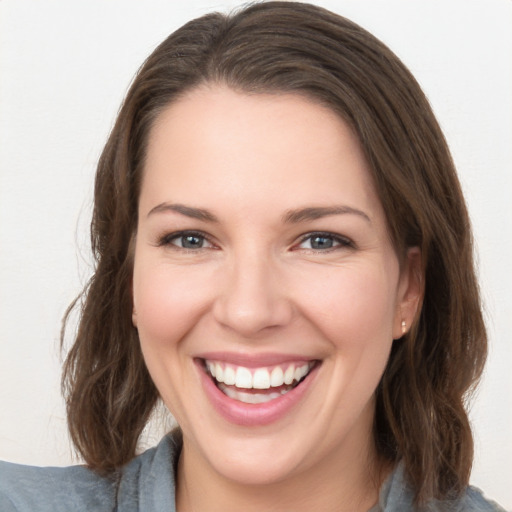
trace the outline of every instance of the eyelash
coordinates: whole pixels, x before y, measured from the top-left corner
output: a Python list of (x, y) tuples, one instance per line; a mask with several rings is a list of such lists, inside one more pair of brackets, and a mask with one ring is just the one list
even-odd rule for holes
[[(328, 252), (335, 251), (342, 248), (355, 248), (354, 242), (346, 237), (329, 232), (311, 232), (302, 236), (298, 244), (294, 245), (291, 249), (298, 250), (302, 250), (314, 252)], [(165, 246), (170, 246), (178, 250), (184, 250), (190, 252), (196, 252), (202, 249), (209, 249), (215, 246), (206, 234), (200, 231), (186, 230), (166, 234), (160, 238), (157, 245), (160, 247)], [(201, 239), (202, 244), (207, 243), (212, 247), (196, 247), (198, 248), (185, 247), (173, 243), (174, 241), (187, 237)], [(316, 238), (323, 238), (333, 241), (333, 246), (322, 249), (312, 247), (308, 248), (300, 247), (305, 242)]]
[(189, 248), (177, 245), (172, 242), (181, 238), (190, 237), (194, 237), (200, 239), (205, 242), (213, 246), (213, 242), (211, 242), (207, 235), (199, 231), (184, 230), (164, 235), (159, 240), (157, 245), (160, 247), (165, 246), (171, 246), (176, 249), (194, 252), (203, 249), (209, 248), (210, 247)]
[[(334, 251), (338, 249), (345, 248), (355, 248), (353, 241), (346, 237), (329, 232), (312, 232), (302, 236), (300, 242), (295, 246), (298, 250), (302, 249), (303, 250), (317, 252), (329, 252)], [(301, 245), (308, 240), (316, 238), (322, 238), (331, 240), (337, 245), (334, 245), (325, 249), (312, 248), (300, 248)]]

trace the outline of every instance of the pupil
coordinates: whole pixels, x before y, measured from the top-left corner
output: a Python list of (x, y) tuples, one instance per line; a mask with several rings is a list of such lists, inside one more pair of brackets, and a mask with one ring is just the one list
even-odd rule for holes
[(202, 247), (203, 241), (200, 237), (192, 235), (187, 235), (182, 238), (182, 246), (185, 248), (191, 248), (193, 249)]
[(314, 249), (321, 249), (332, 248), (333, 244), (333, 243), (332, 239), (327, 237), (321, 236), (316, 236), (312, 238), (311, 244)]

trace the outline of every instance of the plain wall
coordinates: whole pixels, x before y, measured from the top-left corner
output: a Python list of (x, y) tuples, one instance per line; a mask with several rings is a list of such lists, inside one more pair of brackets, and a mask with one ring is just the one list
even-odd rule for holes
[[(67, 0), (0, 0), (0, 458), (38, 465), (65, 465), (73, 462), (59, 387), (60, 372), (59, 335), (61, 315), (91, 273), (87, 234), (95, 164), (133, 74), (155, 45), (187, 20), (212, 10), (227, 11), (241, 2), (197, 0), (188, 2), (120, 0), (92, 0), (71, 2)], [(481, 282), (491, 342), (490, 356), (484, 380), (470, 413), (476, 433), (476, 458), (472, 482), (512, 511), (512, 319), (512, 0), (337, 0), (316, 2), (358, 22), (383, 40), (404, 60), (424, 88), (443, 127), (457, 165), (473, 221)], [(157, 428), (148, 434), (149, 444), (160, 435)]]

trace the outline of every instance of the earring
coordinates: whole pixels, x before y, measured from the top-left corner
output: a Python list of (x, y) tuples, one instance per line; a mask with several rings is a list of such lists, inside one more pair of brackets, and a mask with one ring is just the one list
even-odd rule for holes
[(402, 320), (401, 325), (402, 335), (405, 335), (406, 333), (406, 324), (405, 320)]

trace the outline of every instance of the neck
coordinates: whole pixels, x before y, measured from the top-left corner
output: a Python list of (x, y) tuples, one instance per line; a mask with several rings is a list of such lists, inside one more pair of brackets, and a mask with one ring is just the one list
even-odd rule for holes
[(176, 503), (178, 512), (225, 512), (243, 510), (247, 512), (260, 512), (264, 510), (270, 512), (322, 510), (324, 512), (366, 512), (377, 503), (380, 486), (390, 470), (386, 465), (379, 462), (374, 450), (365, 449), (363, 454), (360, 450), (355, 459), (348, 452), (343, 455), (336, 451), (322, 460), (322, 467), (312, 467), (279, 481), (260, 485), (246, 484), (225, 478), (203, 461), (194, 459), (184, 446), (178, 465)]

